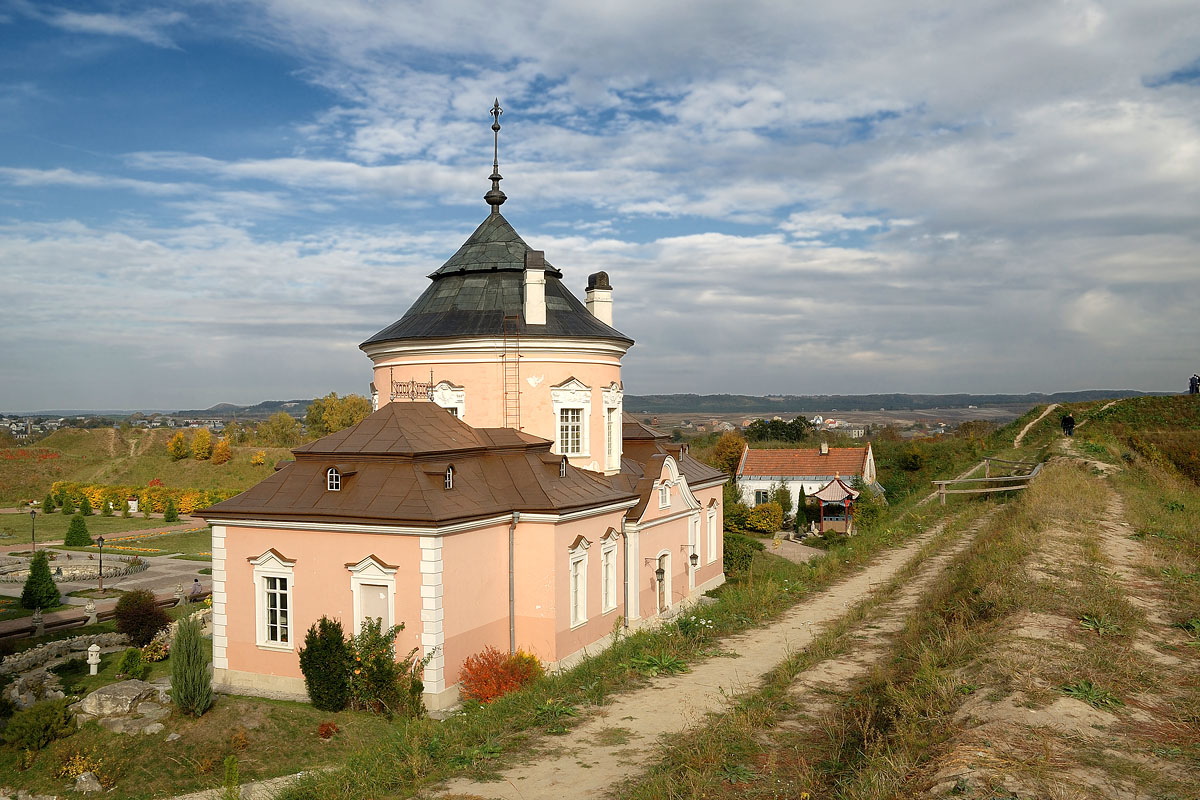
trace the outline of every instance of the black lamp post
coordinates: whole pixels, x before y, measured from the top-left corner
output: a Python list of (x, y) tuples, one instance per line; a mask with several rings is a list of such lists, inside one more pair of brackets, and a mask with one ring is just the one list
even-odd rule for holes
[(103, 595), (103, 550), (104, 538), (101, 536), (96, 538), (99, 549), (99, 569), (98, 573), (99, 589), (99, 593)]
[(31, 544), (32, 552), (36, 552), (36, 509), (31, 506), (30, 510), (31, 528)]

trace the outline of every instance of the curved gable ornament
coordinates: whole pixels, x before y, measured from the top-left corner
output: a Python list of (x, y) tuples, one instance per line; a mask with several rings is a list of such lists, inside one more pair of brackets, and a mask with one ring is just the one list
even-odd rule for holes
[(680, 495), (689, 509), (696, 510), (702, 508), (701, 504), (690, 489), (686, 478), (680, 471), (677, 463), (673, 457), (667, 456), (664, 461), (663, 471), (667, 472), (668, 478), (660, 480), (659, 486), (676, 486), (680, 487)]
[(573, 555), (584, 552), (591, 546), (591, 542), (583, 535), (579, 535), (568, 548), (569, 552)]

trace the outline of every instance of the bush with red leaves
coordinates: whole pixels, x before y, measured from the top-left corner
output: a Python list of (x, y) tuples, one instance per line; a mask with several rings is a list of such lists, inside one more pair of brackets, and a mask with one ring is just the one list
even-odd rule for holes
[(503, 653), (489, 645), (484, 650), (465, 659), (460, 671), (460, 696), (464, 699), (471, 699), (486, 703), (500, 696), (524, 687), (543, 675), (544, 671), (536, 656), (521, 650), (511, 655)]

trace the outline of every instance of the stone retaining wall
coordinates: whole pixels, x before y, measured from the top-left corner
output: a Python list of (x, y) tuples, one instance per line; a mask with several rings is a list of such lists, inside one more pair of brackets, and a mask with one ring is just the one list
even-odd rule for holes
[(0, 676), (24, 673), (34, 670), (53, 660), (77, 654), (86, 658), (87, 649), (94, 643), (103, 649), (123, 646), (129, 643), (128, 637), (123, 634), (111, 632), (79, 636), (45, 643), (26, 651), (8, 656), (0, 665)]

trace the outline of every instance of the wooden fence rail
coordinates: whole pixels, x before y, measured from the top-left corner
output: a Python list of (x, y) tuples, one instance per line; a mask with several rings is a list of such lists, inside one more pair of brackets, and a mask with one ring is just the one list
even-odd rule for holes
[[(970, 494), (1020, 490), (1028, 487), (1029, 483), (1040, 473), (1043, 464), (1031, 462), (1017, 462), (991, 458), (984, 458), (984, 477), (969, 477), (956, 479), (931, 481), (937, 489), (940, 504), (945, 505), (947, 494)], [(1016, 474), (1005, 476), (990, 476), (990, 466), (992, 462), (1011, 466)], [(1005, 484), (1001, 485), (980, 486), (973, 488), (947, 488), (951, 486), (961, 486), (966, 484)]]

